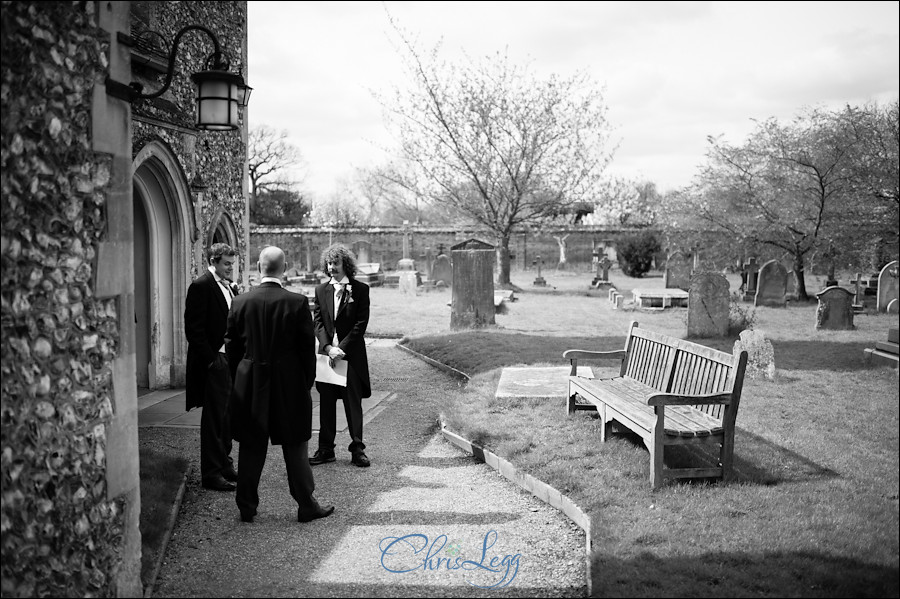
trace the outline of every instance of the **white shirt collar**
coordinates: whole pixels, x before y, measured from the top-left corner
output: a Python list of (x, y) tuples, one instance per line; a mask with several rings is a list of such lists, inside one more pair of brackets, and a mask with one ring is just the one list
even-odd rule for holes
[(229, 281), (221, 277), (217, 274), (214, 266), (210, 265), (208, 269), (211, 273), (216, 281), (217, 282), (221, 282), (223, 281), (230, 285), (232, 283)]
[(265, 276), (260, 279), (260, 284), (267, 283), (276, 283), (280, 286), (284, 286), (282, 284), (282, 280), (276, 277), (269, 276)]
[(342, 279), (341, 281), (337, 281), (334, 277), (331, 278), (330, 283), (331, 284), (337, 287), (343, 284), (349, 284), (349, 280), (347, 276), (345, 275)]

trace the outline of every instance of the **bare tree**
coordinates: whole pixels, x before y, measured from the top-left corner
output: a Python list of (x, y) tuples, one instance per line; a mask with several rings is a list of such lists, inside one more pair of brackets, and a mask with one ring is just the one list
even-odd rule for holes
[(509, 243), (515, 226), (536, 225), (569, 212), (584, 201), (593, 201), (603, 188), (602, 176), (612, 157), (606, 108), (601, 91), (583, 71), (567, 78), (554, 75), (540, 79), (529, 67), (512, 64), (505, 53), (452, 65), (438, 59), (439, 45), (426, 55), (416, 48), (394, 23), (400, 38), (398, 51), (409, 73), (409, 88), (396, 88), (391, 98), (381, 98), (388, 124), (397, 135), (402, 159), (413, 167), (417, 178), (405, 181), (405, 186), (431, 201), (449, 206), (492, 231), (498, 244), (499, 285), (510, 285)]
[(251, 129), (248, 136), (248, 154), (250, 189), (250, 211), (254, 211), (257, 201), (263, 193), (289, 189), (298, 185), (297, 181), (292, 180), (288, 175), (288, 170), (295, 167), (303, 167), (303, 161), (299, 150), (287, 141), (287, 131), (278, 132), (269, 126), (263, 125)]

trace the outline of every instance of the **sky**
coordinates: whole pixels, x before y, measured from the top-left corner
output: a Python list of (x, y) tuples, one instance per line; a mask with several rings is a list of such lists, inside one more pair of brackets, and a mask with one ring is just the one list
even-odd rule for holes
[(382, 148), (391, 141), (375, 94), (406, 84), (389, 15), (427, 49), (441, 42), (441, 57), (453, 61), (504, 53), (521, 64), (529, 63), (537, 74), (569, 76), (585, 70), (604, 91), (616, 152), (608, 174), (653, 182), (661, 192), (688, 185), (704, 160), (709, 136), (722, 136), (730, 143), (741, 143), (753, 129), (755, 121), (773, 117), (787, 122), (807, 107), (839, 108), (874, 101), (882, 104), (900, 97), (900, 2), (315, 2), (259, 1), (248, 1), (248, 84), (254, 88), (248, 112), (250, 128), (264, 125), (286, 134), (288, 142), (298, 149), (305, 164), (291, 173), (314, 198), (325, 199), (338, 192), (358, 168), (370, 168), (387, 162)]

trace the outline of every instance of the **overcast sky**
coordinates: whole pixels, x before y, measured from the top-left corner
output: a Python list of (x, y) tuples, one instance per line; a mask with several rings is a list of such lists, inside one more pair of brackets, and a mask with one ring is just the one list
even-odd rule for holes
[(727, 140), (739, 144), (753, 128), (752, 119), (775, 117), (786, 121), (808, 106), (839, 107), (873, 100), (883, 104), (900, 96), (900, 2), (276, 2), (248, 1), (249, 51), (248, 82), (254, 89), (249, 109), (250, 127), (265, 125), (287, 132), (289, 141), (299, 149), (306, 162), (306, 189), (322, 199), (333, 193), (340, 178), (350, 178), (355, 167), (371, 167), (386, 161), (378, 145), (388, 141), (380, 106), (370, 90), (388, 91), (404, 77), (393, 42), (397, 37), (388, 20), (388, 12), (427, 48), (443, 39), (443, 57), (454, 60), (465, 52), (474, 58), (505, 51), (518, 62), (530, 62), (537, 73), (568, 75), (586, 69), (605, 90), (609, 119), (620, 142), (610, 173), (654, 181), (662, 192), (688, 184), (706, 154), (706, 136), (723, 134)]

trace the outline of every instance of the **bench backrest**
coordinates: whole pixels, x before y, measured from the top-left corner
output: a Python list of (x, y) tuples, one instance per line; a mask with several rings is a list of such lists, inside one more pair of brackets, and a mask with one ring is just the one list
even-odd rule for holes
[(623, 361), (620, 374), (636, 380), (663, 392), (677, 394), (691, 394), (733, 393), (734, 397), (730, 406), (718, 405), (705, 405), (696, 407), (717, 419), (734, 418), (740, 398), (746, 356), (729, 354), (691, 342), (639, 328), (637, 322), (632, 322), (625, 348), (629, 356)]

